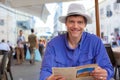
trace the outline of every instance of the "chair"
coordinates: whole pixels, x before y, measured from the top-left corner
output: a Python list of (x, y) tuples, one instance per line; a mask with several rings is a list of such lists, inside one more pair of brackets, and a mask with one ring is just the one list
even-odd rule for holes
[(6, 68), (7, 58), (8, 57), (7, 52), (4, 51), (0, 51), (1, 60), (0, 67), (0, 80), (8, 80)]
[[(10, 78), (11, 78), (11, 80), (13, 80), (13, 77), (11, 72), (11, 56), (12, 56), (12, 54), (10, 54), (9, 52), (3, 50), (0, 50), (0, 55), (2, 55), (3, 56), (1, 60), (1, 65), (0, 65), (0, 80), (8, 80), (7, 72), (9, 72)], [(8, 63), (7, 63), (7, 59), (8, 59)], [(9, 54), (9, 55), (8, 54)], [(7, 64), (6, 63), (7, 63)]]
[[(114, 74), (114, 78), (116, 80), (117, 79), (117, 70), (119, 69), (120, 65), (118, 65), (116, 59), (115, 59), (113, 51), (113, 52), (110, 44), (105, 44), (105, 47), (109, 57), (109, 56), (110, 60), (114, 68), (115, 68), (115, 74)], [(118, 73), (118, 74), (120, 74)], [(119, 71), (118, 71), (119, 72)]]

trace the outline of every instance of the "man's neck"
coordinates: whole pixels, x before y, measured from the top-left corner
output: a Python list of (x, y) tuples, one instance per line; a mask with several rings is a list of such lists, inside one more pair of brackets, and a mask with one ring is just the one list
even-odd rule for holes
[(30, 33), (33, 34), (35, 33)]
[(69, 37), (68, 39), (68, 43), (71, 48), (74, 49), (77, 47), (81, 39), (81, 37), (77, 38), (71, 38)]

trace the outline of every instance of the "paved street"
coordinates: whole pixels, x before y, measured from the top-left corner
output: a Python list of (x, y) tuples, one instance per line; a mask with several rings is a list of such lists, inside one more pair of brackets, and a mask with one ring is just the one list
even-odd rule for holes
[[(11, 69), (12, 71), (13, 76), (13, 80), (39, 80), (39, 75), (41, 64), (41, 62), (36, 62), (36, 64), (35, 65), (31, 65), (28, 61), (25, 61), (23, 64), (19, 65), (15, 65), (15, 60), (13, 60)], [(117, 73), (117, 78), (118, 78), (118, 74)], [(9, 73), (8, 76), (9, 77)], [(118, 80), (120, 79), (116, 79)], [(11, 79), (9, 79), (9, 80), (10, 80)]]
[(39, 74), (40, 70), (41, 62), (36, 62), (36, 64), (35, 65), (31, 65), (28, 61), (24, 61), (26, 62), (20, 65), (15, 65), (15, 61), (13, 59), (12, 67), (11, 68), (13, 76), (13, 79), (16, 80), (39, 80)]

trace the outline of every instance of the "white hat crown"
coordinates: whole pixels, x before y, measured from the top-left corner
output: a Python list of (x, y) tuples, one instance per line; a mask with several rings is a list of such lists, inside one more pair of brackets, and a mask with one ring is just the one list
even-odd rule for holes
[(60, 22), (65, 23), (67, 21), (65, 21), (67, 16), (76, 14), (79, 15), (84, 16), (87, 20), (88, 25), (89, 24), (92, 23), (92, 19), (91, 18), (87, 13), (85, 8), (82, 4), (72, 3), (74, 4), (70, 4), (68, 9), (67, 14), (66, 16), (60, 16), (59, 19)]
[(66, 14), (77, 13), (86, 13), (86, 11), (83, 5), (79, 4), (71, 4), (70, 7), (69, 7), (67, 12), (69, 12)]

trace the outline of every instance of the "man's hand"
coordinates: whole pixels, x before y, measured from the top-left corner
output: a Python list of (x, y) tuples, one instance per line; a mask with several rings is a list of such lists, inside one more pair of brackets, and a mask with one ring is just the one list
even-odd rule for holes
[(65, 78), (63, 76), (59, 75), (52, 75), (48, 77), (47, 80), (65, 80)]
[(96, 80), (107, 80), (107, 75), (108, 77), (107, 72), (106, 70), (101, 68), (102, 67), (99, 67), (95, 68), (94, 72), (93, 70), (91, 74), (95, 79)]

